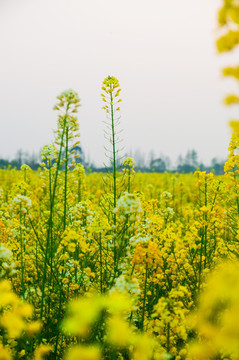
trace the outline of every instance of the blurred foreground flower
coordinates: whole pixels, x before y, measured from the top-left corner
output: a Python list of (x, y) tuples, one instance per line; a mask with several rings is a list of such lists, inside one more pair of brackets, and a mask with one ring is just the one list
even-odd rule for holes
[(234, 133), (239, 134), (239, 121), (235, 120), (231, 120), (229, 123), (229, 125), (233, 131)]
[(65, 360), (74, 360), (78, 359), (85, 360), (112, 359), (121, 359), (127, 354), (126, 359), (143, 360), (161, 359), (162, 349), (156, 341), (145, 334), (139, 332), (136, 328), (133, 323), (128, 321), (133, 310), (133, 303), (125, 293), (121, 293), (116, 290), (109, 294), (103, 295), (94, 295), (90, 297), (83, 297), (73, 301), (69, 304), (68, 314), (63, 323), (63, 329), (66, 335), (70, 335), (77, 336), (83, 344), (72, 346), (66, 353)]
[(77, 346), (73, 346), (67, 353), (67, 360), (80, 360), (78, 359), (85, 360), (100, 360), (101, 358), (101, 354), (100, 349), (96, 346), (91, 346), (79, 345)]
[(199, 341), (191, 345), (189, 353), (193, 359), (209, 359), (216, 358), (239, 359), (239, 300), (239, 262), (224, 262), (209, 276), (205, 289), (200, 298), (198, 311), (190, 318), (191, 324), (197, 332)]

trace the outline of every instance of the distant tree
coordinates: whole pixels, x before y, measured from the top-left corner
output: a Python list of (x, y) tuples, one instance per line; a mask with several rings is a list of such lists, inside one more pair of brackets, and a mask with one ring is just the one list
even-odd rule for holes
[(146, 154), (142, 153), (140, 149), (136, 149), (134, 156), (135, 164), (136, 162), (136, 167), (141, 168), (141, 169), (145, 167), (146, 166), (145, 155)]
[(20, 168), (23, 163), (23, 159), (24, 153), (21, 149), (19, 149), (16, 154), (16, 156), (15, 160), (17, 165), (15, 166), (18, 168)]
[(211, 160), (211, 168), (214, 170), (216, 174), (223, 174), (224, 172), (224, 167), (225, 161), (220, 160), (216, 157)]
[(183, 165), (184, 161), (184, 159), (182, 155), (180, 154), (177, 159), (177, 166), (179, 167)]
[(194, 172), (199, 165), (198, 161), (198, 157), (197, 153), (194, 149), (192, 150), (188, 150), (188, 152), (186, 154), (185, 158), (182, 157), (182, 155), (179, 155), (177, 162), (177, 171), (180, 172), (186, 173), (190, 173)]
[(189, 164), (185, 163), (182, 165), (178, 165), (177, 170), (177, 172), (182, 173), (193, 173), (196, 169), (195, 167)]
[(205, 164), (201, 162), (198, 166), (198, 167), (200, 170), (201, 171), (206, 171), (207, 169), (205, 165), (203, 165)]
[(198, 156), (197, 152), (193, 149), (191, 152), (191, 158), (192, 166), (197, 167), (198, 165)]
[(156, 156), (154, 150), (152, 150), (149, 152), (148, 161), (148, 165), (146, 165), (150, 167), (150, 163), (151, 164), (154, 159), (155, 161)]
[(163, 159), (159, 158), (158, 158), (154, 160), (153, 160), (150, 165), (151, 172), (152, 171), (161, 173), (166, 171), (167, 170), (165, 161)]
[(197, 158), (198, 158), (197, 152), (193, 149), (194, 150), (189, 150), (186, 154), (184, 163), (185, 165), (189, 165), (195, 168), (198, 166), (198, 162)]
[(10, 164), (12, 168), (15, 168), (19, 169), (19, 160), (13, 159), (10, 163)]
[(39, 167), (40, 160), (39, 156), (35, 153), (33, 152), (29, 157), (28, 162), (25, 163), (30, 166), (32, 170), (37, 170)]
[(9, 163), (9, 161), (5, 159), (0, 159), (0, 168), (4, 169), (8, 167)]
[(158, 157), (160, 158), (164, 161), (166, 168), (166, 170), (171, 168), (171, 160), (169, 156), (166, 156), (162, 154)]

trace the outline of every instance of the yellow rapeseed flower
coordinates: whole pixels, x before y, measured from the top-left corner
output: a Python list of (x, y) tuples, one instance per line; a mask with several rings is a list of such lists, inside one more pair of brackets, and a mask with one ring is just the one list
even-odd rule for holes
[(73, 347), (66, 353), (65, 360), (99, 360), (101, 359), (101, 355), (100, 348), (97, 346), (89, 346), (79, 345)]
[(45, 360), (47, 354), (48, 355), (53, 349), (54, 348), (50, 345), (47, 345), (43, 344), (41, 345), (35, 350), (34, 355), (34, 360)]

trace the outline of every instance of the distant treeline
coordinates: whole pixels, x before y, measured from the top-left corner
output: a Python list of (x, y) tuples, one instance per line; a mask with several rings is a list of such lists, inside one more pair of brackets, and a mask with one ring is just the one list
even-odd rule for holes
[[(151, 172), (164, 173), (164, 171), (182, 173), (192, 173), (199, 169), (202, 171), (211, 172), (213, 171), (216, 174), (224, 174), (224, 166), (225, 160), (220, 160), (217, 158), (213, 158), (210, 165), (208, 167), (203, 163), (198, 161), (198, 154), (194, 149), (187, 152), (186, 156), (179, 155), (175, 166), (173, 166), (169, 157), (163, 155), (156, 157), (152, 151), (149, 155), (147, 161), (145, 155), (138, 150), (133, 155), (126, 155), (134, 158), (135, 162), (135, 172)], [(19, 150), (13, 160), (9, 160), (0, 158), (0, 169), (14, 168), (19, 169), (24, 163), (30, 166), (32, 170), (36, 170), (40, 168), (41, 159), (40, 155), (32, 154)], [(82, 163), (86, 170), (93, 172), (107, 172), (110, 168), (96, 166), (93, 162), (87, 161), (84, 153), (81, 147), (78, 147), (77, 151), (80, 155), (78, 162)], [(119, 165), (119, 171), (120, 169), (120, 163)]]

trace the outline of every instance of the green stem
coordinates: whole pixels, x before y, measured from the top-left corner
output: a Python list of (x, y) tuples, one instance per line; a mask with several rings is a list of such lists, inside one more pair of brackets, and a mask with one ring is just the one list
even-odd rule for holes
[(147, 286), (148, 274), (148, 270), (147, 255), (146, 258), (146, 265), (145, 274), (144, 291), (143, 304), (142, 311), (142, 315), (140, 328), (143, 332), (144, 328), (144, 324), (145, 312), (146, 302)]
[[(55, 176), (53, 183), (53, 187), (52, 191), (50, 195), (50, 212), (48, 224), (47, 236), (44, 262), (43, 272), (42, 289), (41, 288), (42, 294), (40, 312), (40, 317), (42, 320), (43, 314), (44, 305), (45, 291), (45, 285), (46, 281), (47, 267), (49, 251), (49, 245), (52, 240), (53, 242), (53, 213), (54, 209), (55, 195), (57, 186), (57, 182), (61, 161), (61, 157), (64, 140), (66, 125), (67, 116), (69, 107), (69, 105), (67, 105), (66, 112), (64, 120), (62, 133), (61, 138), (60, 148), (58, 158)], [(50, 263), (51, 265), (52, 261), (53, 254), (54, 253), (50, 254)], [(39, 339), (40, 341), (40, 336)]]
[(131, 189), (130, 176), (131, 178), (131, 169), (129, 166), (128, 180), (128, 193), (130, 193)]
[(103, 271), (102, 256), (102, 245), (101, 232), (100, 234), (99, 240), (100, 250), (100, 289), (102, 295), (103, 292)]
[[(116, 150), (115, 137), (114, 118), (113, 99), (112, 91), (113, 91), (112, 87), (112, 83), (110, 86), (111, 90), (110, 94), (111, 112), (111, 119), (112, 137), (113, 157), (113, 204), (114, 210), (116, 207), (117, 197), (116, 176), (117, 178), (116, 165)], [(117, 270), (116, 267), (117, 258), (116, 249), (116, 238), (114, 235), (113, 239), (114, 243), (113, 245), (114, 249), (114, 275), (115, 275)], [(113, 213), (113, 218), (114, 228), (116, 225), (116, 215), (117, 214)]]
[(67, 182), (68, 164), (68, 145), (69, 137), (68, 139), (69, 133), (69, 129), (70, 128), (66, 127), (66, 132), (65, 149), (65, 178), (64, 195), (64, 231), (66, 227), (67, 209)]
[(81, 174), (78, 174), (78, 202), (81, 202), (82, 201), (82, 197), (81, 184), (82, 180), (81, 182)]
[(166, 347), (167, 349), (167, 353), (171, 352), (170, 351), (170, 323), (167, 323), (167, 343)]
[(24, 249), (22, 230), (22, 213), (21, 215), (22, 208), (20, 204), (20, 237), (21, 255), (21, 293), (24, 300), (25, 296), (25, 292), (24, 277), (24, 261), (23, 257)]
[[(69, 129), (67, 125), (66, 129), (65, 146), (65, 175), (64, 194), (64, 211), (63, 226), (64, 231), (66, 227), (67, 211), (67, 184), (68, 164), (68, 151), (69, 133)], [(56, 337), (55, 349), (54, 350), (55, 360), (57, 357), (57, 353), (59, 340), (60, 332), (59, 323), (61, 318), (62, 306), (63, 288), (63, 284), (61, 284), (60, 287), (60, 297), (57, 321), (57, 325), (56, 332), (57, 332)]]
[[(207, 212), (204, 216), (204, 218), (206, 225), (204, 227), (204, 268), (206, 267), (207, 257), (207, 232), (208, 224), (207, 226), (208, 220)], [(207, 178), (205, 178), (205, 206), (207, 207), (208, 202), (207, 199)]]

